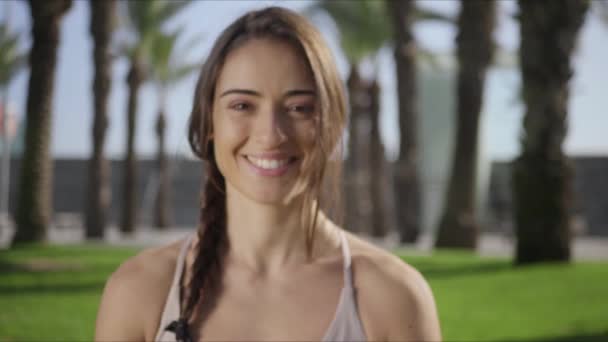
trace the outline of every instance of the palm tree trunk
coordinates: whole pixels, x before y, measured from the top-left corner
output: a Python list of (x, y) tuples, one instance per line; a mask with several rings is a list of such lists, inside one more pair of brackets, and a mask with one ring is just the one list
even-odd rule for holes
[(4, 87), (0, 85), (0, 102), (2, 107), (0, 109), (2, 113), (0, 120), (2, 121), (2, 129), (0, 141), (2, 145), (2, 154), (0, 164), (1, 179), (0, 180), (0, 215), (2, 215), (2, 221), (0, 221), (0, 240), (2, 240), (7, 231), (8, 226), (11, 224), (11, 216), (9, 210), (10, 184), (10, 173), (11, 151), (11, 140), (9, 128), (10, 120), (8, 109), (9, 85), (5, 83)]
[(371, 126), (370, 135), (370, 141), (369, 168), (370, 172), (369, 187), (371, 203), (371, 232), (373, 237), (382, 237), (386, 235), (387, 229), (385, 217), (386, 207), (382, 189), (384, 188), (383, 184), (386, 180), (384, 178), (385, 155), (380, 135), (379, 123), (380, 105), (379, 107), (380, 97), (380, 91), (378, 83), (375, 79), (368, 87), (370, 103), (369, 109)]
[(358, 153), (359, 140), (358, 128), (357, 124), (360, 116), (361, 107), (358, 100), (362, 81), (357, 70), (356, 65), (352, 62), (350, 72), (347, 83), (349, 97), (350, 113), (349, 121), (348, 156), (346, 160), (346, 166), (344, 174), (345, 178), (344, 186), (345, 188), (345, 226), (349, 231), (356, 232), (361, 232), (360, 210), (359, 199), (360, 194), (358, 178), (359, 169), (358, 166), (359, 162)]
[(161, 108), (158, 113), (156, 125), (156, 131), (158, 142), (157, 162), (159, 181), (159, 185), (155, 203), (155, 219), (156, 227), (161, 228), (167, 228), (170, 224), (170, 216), (171, 210), (170, 206), (171, 190), (170, 172), (166, 152), (166, 118), (164, 109)]
[[(10, 149), (11, 140), (9, 137), (9, 119), (8, 108), (9, 88), (7, 83), (5, 86), (0, 86), (0, 102), (3, 108), (0, 108), (2, 115), (0, 119), (2, 122), (2, 130), (0, 140), (2, 147), (2, 155), (0, 168), (1, 172), (0, 187), (0, 215), (4, 215), (7, 223), (9, 218), (9, 207), (8, 203), (10, 191), (10, 171), (11, 147)], [(0, 227), (0, 238), (1, 238), (5, 227)]]
[(568, 83), (573, 73), (570, 61), (589, 3), (583, 0), (556, 0), (547, 2), (520, 1), (520, 30), (521, 34), (520, 61), (523, 84), (523, 99), (526, 106), (521, 144), (521, 154), (513, 163), (514, 208), (517, 242), (515, 263), (521, 264), (545, 261), (566, 261), (570, 259), (570, 216), (572, 204), (572, 187), (573, 169), (569, 160), (562, 150), (562, 144), (567, 132)]
[(478, 151), (479, 120), (482, 106), (486, 71), (491, 62), (494, 45), (492, 37), (495, 25), (495, 1), (479, 0), (461, 1), (461, 10), (459, 18), (459, 32), (456, 39), (458, 54), (459, 67), (457, 89), (457, 127), (455, 139), (455, 147), (452, 157), (452, 167), (444, 210), (439, 226), (436, 247), (443, 247), (476, 249), (479, 228), (475, 218), (475, 205), (476, 175)]
[(111, 196), (111, 190), (109, 182), (110, 170), (104, 151), (105, 136), (108, 124), (107, 109), (108, 97), (111, 85), (111, 55), (109, 50), (111, 39), (113, 19), (115, 8), (115, 0), (90, 0), (91, 18), (90, 31), (94, 41), (94, 54), (95, 72), (93, 84), (94, 104), (94, 118), (92, 130), (93, 142), (93, 152), (89, 162), (88, 190), (86, 217), (86, 238), (103, 238), (107, 220)]
[(60, 35), (60, 21), (63, 15), (71, 6), (71, 0), (50, 0), (44, 1), (30, 0), (29, 4), (32, 18), (32, 47), (30, 53), (30, 76), (28, 88), (25, 142), (25, 148), (20, 172), (19, 195), (16, 218), (17, 228), (13, 243), (39, 241), (44, 240), (51, 217), (52, 205), (52, 163), (49, 154), (53, 91), (57, 51)]
[(420, 231), (420, 188), (417, 161), (417, 122), (418, 110), (416, 102), (417, 94), (416, 86), (417, 76), (415, 59), (416, 51), (416, 45), (411, 29), (414, 6), (413, 1), (392, 1), (387, 1), (394, 29), (395, 41), (394, 57), (396, 65), (399, 107), (400, 148), (395, 167), (395, 203), (396, 220), (399, 230), (401, 242), (415, 243)]
[(141, 64), (137, 58), (133, 58), (131, 62), (131, 68), (128, 73), (127, 80), (129, 90), (127, 124), (127, 141), (125, 157), (123, 165), (124, 171), (123, 203), (122, 207), (123, 213), (122, 219), (121, 232), (130, 233), (134, 232), (137, 219), (137, 164), (135, 148), (135, 136), (137, 108), (139, 89), (143, 81), (143, 74)]

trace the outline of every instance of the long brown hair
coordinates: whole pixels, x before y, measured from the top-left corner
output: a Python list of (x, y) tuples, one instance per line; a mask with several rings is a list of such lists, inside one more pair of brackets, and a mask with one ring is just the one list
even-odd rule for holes
[(305, 18), (289, 10), (276, 6), (246, 13), (225, 29), (216, 41), (201, 71), (196, 88), (188, 131), (188, 139), (193, 152), (206, 163), (206, 179), (202, 193), (198, 233), (199, 241), (189, 283), (182, 306), (181, 317), (190, 320), (194, 311), (199, 305), (206, 313), (221, 289), (222, 267), (224, 256), (229, 248), (226, 227), (226, 194), (225, 181), (217, 166), (211, 137), (213, 132), (212, 111), (216, 82), (227, 55), (245, 42), (254, 38), (273, 38), (290, 43), (305, 56), (313, 75), (319, 106), (319, 116), (316, 122), (316, 145), (308, 164), (301, 167), (307, 172), (304, 177), (306, 184), (302, 212), (307, 233), (306, 248), (310, 257), (318, 213), (321, 208), (335, 220), (341, 221), (341, 212), (338, 189), (341, 174), (342, 144), (341, 140), (346, 118), (346, 107), (343, 87), (331, 53), (320, 34)]

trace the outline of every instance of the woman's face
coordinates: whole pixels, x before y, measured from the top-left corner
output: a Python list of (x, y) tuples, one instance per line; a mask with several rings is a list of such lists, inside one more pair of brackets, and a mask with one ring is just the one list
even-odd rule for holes
[(213, 139), (215, 158), (219, 169), (225, 178), (228, 192), (237, 191), (247, 199), (266, 204), (287, 204), (302, 191), (302, 167), (308, 160), (315, 141), (315, 125), (318, 115), (318, 108), (313, 77), (305, 58), (291, 44), (271, 39), (252, 39), (231, 52), (227, 57), (216, 84), (213, 108)]

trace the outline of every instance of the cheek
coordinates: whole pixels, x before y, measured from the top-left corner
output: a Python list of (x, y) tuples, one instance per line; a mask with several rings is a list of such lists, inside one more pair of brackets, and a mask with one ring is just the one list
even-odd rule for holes
[(248, 129), (245, 123), (236, 121), (229, 118), (214, 119), (214, 150), (218, 166), (222, 172), (225, 168), (225, 163), (227, 163), (234, 158), (234, 154), (240, 146), (242, 146), (247, 139), (247, 135)]
[(316, 168), (323, 157), (319, 143), (319, 138), (318, 129), (314, 120), (312, 120), (300, 125), (296, 128), (297, 141), (299, 148), (304, 154), (301, 166), (301, 170), (306, 174), (310, 175), (311, 169)]
[(308, 151), (314, 146), (317, 140), (317, 131), (315, 122), (311, 120), (311, 121), (302, 122), (296, 125), (295, 134), (298, 145), (303, 149)]

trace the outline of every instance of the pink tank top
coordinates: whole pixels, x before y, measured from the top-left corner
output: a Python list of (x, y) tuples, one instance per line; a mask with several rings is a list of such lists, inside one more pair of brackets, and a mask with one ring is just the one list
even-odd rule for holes
[[(358, 313), (355, 298), (355, 289), (353, 285), (351, 259), (350, 250), (344, 232), (340, 232), (341, 240), (341, 246), (343, 257), (343, 267), (344, 283), (341, 293), (338, 305), (335, 312), (333, 320), (321, 341), (366, 341), (366, 337)], [(185, 258), (187, 252), (194, 235), (191, 235), (182, 245), (177, 261), (176, 269), (170, 290), (168, 294), (155, 340), (155, 341), (172, 342), (176, 342), (176, 337), (174, 333), (165, 329), (169, 324), (179, 318), (180, 308), (179, 300), (180, 282), (184, 268)]]

